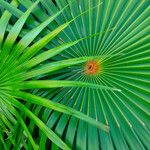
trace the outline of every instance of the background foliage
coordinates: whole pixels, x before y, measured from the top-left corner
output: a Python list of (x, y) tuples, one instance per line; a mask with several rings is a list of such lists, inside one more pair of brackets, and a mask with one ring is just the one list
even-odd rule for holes
[[(0, 149), (63, 149), (114, 150), (144, 150), (149, 149), (150, 139), (150, 80), (150, 28), (149, 24), (150, 20), (150, 4), (148, 0), (132, 0), (128, 1), (122, 0), (58, 0), (54, 1), (48, 0), (11, 0), (13, 1), (0, 0), (0, 13), (1, 17), (0, 22)], [(88, 74), (86, 71), (89, 62), (95, 62), (99, 70), (93, 74)]]

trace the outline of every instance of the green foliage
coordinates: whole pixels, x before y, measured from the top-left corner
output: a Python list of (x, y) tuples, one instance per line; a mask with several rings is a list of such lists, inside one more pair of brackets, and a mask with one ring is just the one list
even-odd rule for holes
[(51, 0), (12, 0), (10, 3), (5, 0), (0, 0), (0, 71), (0, 149), (38, 149), (43, 150), (48, 149), (57, 150), (55, 149), (104, 150), (144, 150), (149, 149), (150, 137), (150, 66), (150, 38), (149, 34), (150, 30), (149, 22), (150, 4), (148, 0), (133, 0), (129, 1), (121, 0), (56, 0), (56, 4)]

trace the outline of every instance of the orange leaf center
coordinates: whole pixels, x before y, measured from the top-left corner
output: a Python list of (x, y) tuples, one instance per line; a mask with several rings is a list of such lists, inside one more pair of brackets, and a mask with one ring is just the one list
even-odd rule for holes
[(95, 75), (96, 74), (101, 70), (100, 63), (96, 61), (90, 61), (86, 63), (85, 68), (85, 73), (89, 75)]

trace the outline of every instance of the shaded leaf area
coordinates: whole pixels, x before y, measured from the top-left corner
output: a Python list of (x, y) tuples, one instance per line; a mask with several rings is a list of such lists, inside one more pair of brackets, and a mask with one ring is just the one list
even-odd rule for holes
[[(150, 29), (149, 25), (150, 19), (149, 14), (150, 10), (149, 1), (144, 1), (134, 0), (129, 1), (119, 0), (56, 0), (55, 4), (49, 0), (43, 0), (32, 10), (35, 4), (30, 0), (18, 0), (19, 4), (15, 1), (10, 5), (4, 1), (0, 0), (0, 5), (7, 9), (3, 14), (0, 21), (0, 47), (1, 45), (0, 60), (0, 95), (1, 103), (7, 108), (11, 105), (10, 114), (5, 114), (2, 106), (2, 115), (0, 140), (5, 149), (18, 145), (27, 149), (59, 149), (100, 150), (98, 149), (107, 150), (131, 150), (144, 150), (149, 149), (150, 138), (150, 88), (149, 84), (150, 80), (150, 61), (150, 44), (149, 35)], [(95, 61), (98, 65), (98, 71), (94, 74), (87, 74), (86, 69), (90, 61)], [(18, 4), (28, 10), (24, 14), (22, 9), (17, 9)], [(15, 16), (15, 21), (19, 18), (15, 25), (8, 23), (13, 20), (12, 15)], [(6, 131), (14, 131), (15, 136)], [(22, 113), (18, 115), (17, 113), (20, 109)], [(105, 129), (108, 130), (108, 125), (110, 130), (106, 133)], [(18, 137), (17, 143), (13, 141)], [(12, 121), (8, 118), (14, 118)]]

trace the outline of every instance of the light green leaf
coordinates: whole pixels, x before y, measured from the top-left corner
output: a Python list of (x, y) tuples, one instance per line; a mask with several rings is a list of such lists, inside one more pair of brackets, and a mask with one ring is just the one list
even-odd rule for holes
[(67, 27), (69, 23), (66, 23), (60, 26), (55, 30), (51, 32), (40, 40), (34, 44), (28, 49), (27, 50), (22, 56), (20, 59), (20, 62), (23, 62), (30, 59), (31, 58), (40, 50), (51, 40), (57, 35), (65, 28)]
[(109, 131), (109, 127), (87, 116), (80, 112), (66, 106), (52, 101), (48, 100), (44, 98), (27, 93), (18, 91), (14, 91), (14, 93), (12, 90), (12, 94), (17, 98), (20, 98), (26, 101), (31, 102), (35, 104), (41, 105), (48, 108), (53, 109), (60, 112), (65, 113), (69, 115), (71, 115), (89, 123), (107, 132)]
[[(51, 72), (67, 67), (74, 65), (83, 63), (84, 62), (98, 58), (100, 57), (96, 57), (92, 56), (90, 57), (85, 57), (75, 58), (64, 60), (51, 63), (43, 65), (39, 68), (35, 69), (32, 70), (23, 75), (22, 78), (27, 79), (37, 76), (45, 74)], [(26, 67), (29, 68), (30, 66), (28, 67), (28, 64), (24, 64), (26, 65), (22, 64), (24, 65), (20, 66), (22, 68), (26, 68)]]
[(26, 11), (16, 23), (11, 30), (8, 35), (3, 46), (4, 52), (6, 49), (7, 53), (8, 55), (8, 53), (12, 47), (15, 41), (18, 36), (18, 35), (20, 32), (25, 22), (32, 11), (36, 6), (39, 2), (41, 0), (36, 1), (27, 11)]
[(70, 150), (70, 149), (57, 135), (50, 129), (37, 117), (27, 108), (21, 103), (12, 97), (9, 97), (9, 101), (16, 107), (19, 109), (26, 115), (35, 122), (38, 127), (45, 133), (47, 137), (51, 140), (61, 148), (63, 149)]
[[(77, 81), (70, 81), (64, 80), (66, 81), (56, 80), (49, 80), (51, 81), (43, 80), (33, 81), (35, 80), (31, 81), (25, 81), (19, 85), (18, 86), (19, 89), (35, 89), (50, 88), (66, 87), (86, 87), (90, 88), (99, 89), (108, 90), (121, 92), (121, 90), (120, 89), (104, 86), (98, 84), (94, 84), (85, 82)], [(13, 85), (12, 86), (13, 88)]]

